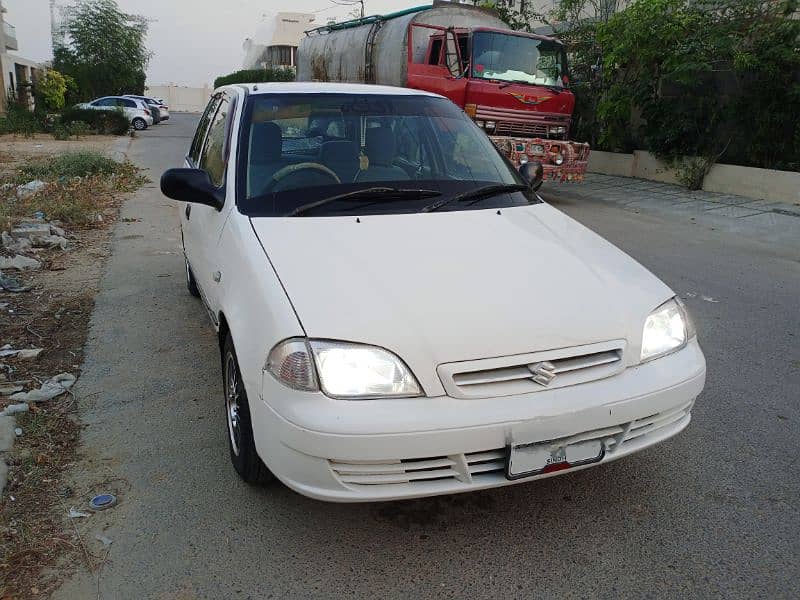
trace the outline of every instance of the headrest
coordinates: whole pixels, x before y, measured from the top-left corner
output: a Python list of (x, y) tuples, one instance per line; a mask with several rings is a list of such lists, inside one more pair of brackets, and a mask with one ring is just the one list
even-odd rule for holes
[(252, 124), (251, 134), (250, 155), (250, 161), (254, 163), (262, 163), (275, 161), (280, 158), (282, 150), (282, 133), (280, 127), (273, 122), (269, 121), (263, 122), (256, 122)]
[(320, 151), (320, 161), (324, 163), (345, 162), (357, 161), (359, 150), (357, 143), (349, 141), (330, 141), (322, 144)]
[(393, 131), (387, 127), (379, 127), (375, 128), (367, 129), (365, 140), (365, 149), (371, 165), (391, 166), (395, 155), (396, 141)]

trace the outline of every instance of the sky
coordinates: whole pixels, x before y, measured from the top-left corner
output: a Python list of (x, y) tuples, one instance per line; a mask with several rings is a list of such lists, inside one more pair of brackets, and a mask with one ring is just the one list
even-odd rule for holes
[[(321, 26), (329, 16), (344, 20), (352, 8), (336, 5), (330, 0), (116, 0), (124, 12), (144, 15), (152, 20), (147, 41), (148, 47), (154, 54), (147, 71), (149, 85), (173, 84), (195, 86), (210, 85), (217, 76), (240, 69), (244, 55), (242, 44), (246, 37), (252, 37), (264, 15), (282, 11), (317, 13), (317, 20)], [(16, 27), (19, 49), (16, 53), (33, 60), (42, 61), (51, 59), (49, 0), (2, 0), (7, 11), (5, 20)], [(367, 14), (378, 14), (429, 3), (425, 0), (365, 0)], [(58, 5), (66, 0), (57, 0)]]

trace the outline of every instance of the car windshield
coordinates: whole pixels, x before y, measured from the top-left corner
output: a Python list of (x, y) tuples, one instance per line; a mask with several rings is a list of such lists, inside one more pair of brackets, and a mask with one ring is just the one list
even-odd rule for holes
[(487, 186), (522, 184), (522, 178), (486, 136), (461, 110), (446, 99), (419, 95), (337, 94), (250, 95), (244, 111), (239, 141), (237, 197), (240, 211), (252, 216), (309, 216), (417, 212), (429, 205), (433, 196), (441, 200), (456, 198), (441, 210), (460, 210), (521, 205), (537, 201), (536, 194), (511, 190), (460, 203), (457, 196)]
[(473, 48), (472, 77), (559, 87), (563, 87), (563, 77), (566, 73), (563, 47), (556, 42), (500, 33), (476, 32), (473, 36)]

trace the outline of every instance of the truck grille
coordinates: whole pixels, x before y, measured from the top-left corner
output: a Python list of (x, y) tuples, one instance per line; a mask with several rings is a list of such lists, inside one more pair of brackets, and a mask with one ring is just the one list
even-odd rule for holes
[(614, 375), (623, 369), (624, 340), (532, 354), (441, 365), (438, 370), (444, 387), (449, 395), (460, 398), (484, 398), (528, 393), (580, 384)]

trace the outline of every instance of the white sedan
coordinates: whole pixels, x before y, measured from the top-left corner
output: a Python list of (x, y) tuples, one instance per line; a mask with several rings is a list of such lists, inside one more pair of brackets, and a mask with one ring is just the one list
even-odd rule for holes
[(258, 83), (217, 89), (199, 124), (183, 169), (166, 171), (160, 185), (166, 195), (180, 201), (188, 288), (203, 301), (220, 340), (229, 451), (235, 469), (248, 483), (276, 477), (301, 494), (329, 501), (387, 500), (478, 490), (542, 478), (609, 462), (668, 439), (688, 426), (692, 407), (705, 382), (705, 361), (688, 312), (672, 290), (622, 251), (546, 203), (532, 191), (542, 176), (537, 164), (527, 163), (517, 173), (462, 111), (442, 97), (413, 90), (375, 86)]

